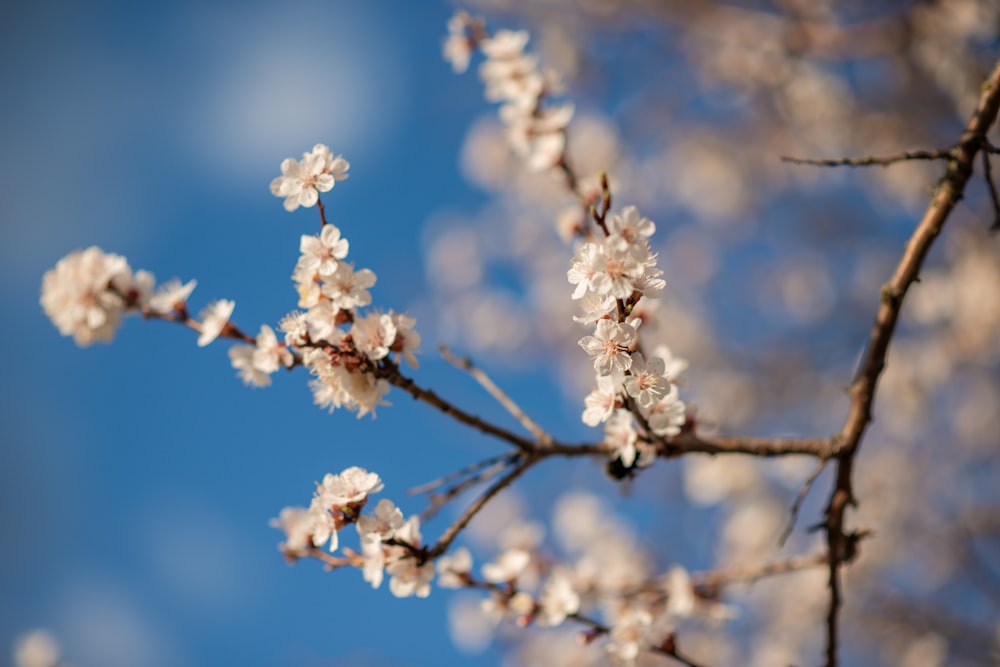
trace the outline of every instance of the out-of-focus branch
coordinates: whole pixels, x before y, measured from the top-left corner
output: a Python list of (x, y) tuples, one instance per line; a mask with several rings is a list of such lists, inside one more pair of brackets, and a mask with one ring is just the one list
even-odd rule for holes
[(857, 534), (844, 532), (844, 518), (847, 507), (855, 503), (852, 482), (853, 464), (863, 436), (872, 419), (874, 400), (878, 381), (884, 369), (888, 348), (896, 328), (902, 303), (910, 286), (917, 280), (927, 254), (955, 206), (961, 199), (972, 173), (975, 157), (982, 148), (986, 132), (995, 121), (1000, 107), (1000, 61), (985, 83), (977, 106), (959, 140), (951, 151), (947, 169), (927, 209), (908, 242), (892, 278), (882, 287), (879, 307), (870, 333), (866, 352), (855, 380), (850, 389), (851, 405), (838, 441), (836, 482), (827, 506), (825, 525), (830, 556), (829, 579), (830, 600), (826, 627), (826, 666), (833, 667), (837, 664), (838, 623), (841, 595), (839, 576), (841, 565), (851, 560), (855, 554)]
[(847, 166), (856, 167), (879, 166), (888, 166), (906, 161), (929, 160), (945, 160), (952, 157), (952, 148), (942, 150), (928, 150), (908, 151), (893, 155), (880, 157), (870, 156), (855, 158), (822, 159), (800, 158), (789, 156), (781, 156), (781, 161), (792, 164), (830, 167)]
[(740, 583), (752, 583), (764, 578), (817, 567), (828, 564), (830, 559), (826, 552), (812, 555), (795, 557), (787, 560), (738, 568), (715, 571), (693, 576), (694, 582), (711, 593), (725, 586)]

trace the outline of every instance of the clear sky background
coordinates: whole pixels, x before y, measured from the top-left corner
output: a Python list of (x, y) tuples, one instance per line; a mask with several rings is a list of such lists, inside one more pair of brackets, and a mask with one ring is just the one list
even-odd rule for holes
[[(281, 535), (266, 524), (284, 505), (307, 504), (316, 478), (357, 464), (380, 472), (389, 496), (413, 513), (423, 507), (404, 490), (497, 450), (399, 394), (374, 423), (314, 408), (302, 373), (279, 375), (270, 389), (249, 390), (235, 378), (222, 343), (200, 350), (190, 330), (128, 318), (114, 343), (82, 350), (58, 334), (37, 305), (41, 275), (67, 252), (96, 244), (165, 280), (173, 276), (199, 281), (190, 303), (195, 311), (216, 298), (236, 299), (235, 320), (251, 332), (293, 310), (296, 298), (289, 277), (297, 257), (299, 235), (317, 230), (315, 209), (286, 214), (267, 188), (281, 160), (324, 142), (351, 161), (351, 177), (326, 197), (331, 218), (351, 241), (351, 258), (378, 273), (375, 303), (403, 310), (421, 295), (420, 229), (432, 210), (481, 197), (462, 184), (456, 158), (468, 123), (488, 108), (475, 75), (457, 78), (439, 55), (450, 7), (440, 2), (295, 2), (40, 2), (6, 6), (0, 26), (0, 144), (2, 344), (10, 355), (2, 376), (0, 491), (0, 664), (6, 664), (16, 635), (35, 627), (51, 628), (77, 667), (404, 665), (465, 664), (445, 632), (446, 596), (436, 589), (429, 600), (395, 600), (385, 588), (373, 592), (355, 570), (326, 574), (312, 561), (288, 568), (275, 548)], [(432, 351), (424, 363), (432, 374), (438, 364)], [(458, 377), (452, 387), (465, 392), (468, 380)]]

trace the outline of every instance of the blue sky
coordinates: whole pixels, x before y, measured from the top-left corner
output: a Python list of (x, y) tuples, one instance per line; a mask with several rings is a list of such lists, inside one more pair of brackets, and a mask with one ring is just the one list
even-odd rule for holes
[(449, 7), (441, 3), (344, 2), (228, 3), (39, 2), (7, 9), (0, 31), (3, 148), (0, 294), (7, 324), (0, 335), (12, 354), (3, 376), (0, 523), (7, 547), (0, 552), (0, 652), (21, 632), (39, 626), (54, 630), (78, 667), (142, 667), (201, 665), (437, 665), (462, 663), (445, 633), (446, 597), (437, 590), (428, 601), (393, 600), (387, 590), (371, 591), (355, 571), (326, 574), (313, 562), (287, 568), (276, 550), (280, 535), (266, 524), (285, 504), (307, 504), (316, 478), (358, 464), (381, 472), (389, 496), (413, 512), (422, 507), (403, 490), (497, 449), (398, 396), (374, 423), (314, 409), (302, 374), (280, 375), (270, 389), (250, 391), (235, 378), (222, 344), (199, 350), (189, 330), (128, 319), (114, 343), (82, 350), (58, 335), (37, 304), (42, 273), (70, 250), (96, 244), (157, 275), (199, 280), (191, 303), (195, 309), (218, 297), (236, 299), (235, 319), (249, 329), (276, 321), (295, 305), (290, 276), (301, 235), (316, 230), (315, 210), (288, 215), (267, 189), (281, 161), (323, 141), (352, 161), (351, 177), (326, 198), (332, 218), (350, 240), (353, 260), (377, 272), (376, 302), (403, 310), (421, 295), (420, 229), (426, 218), (443, 203), (460, 205), (478, 197), (462, 184), (456, 163), (466, 124), (487, 109), (474, 78), (457, 79), (439, 56)]

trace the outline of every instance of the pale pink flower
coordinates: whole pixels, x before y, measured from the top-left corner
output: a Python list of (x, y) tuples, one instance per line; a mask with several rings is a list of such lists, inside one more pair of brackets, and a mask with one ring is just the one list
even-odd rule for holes
[(629, 369), (632, 363), (632, 359), (628, 351), (630, 346), (635, 339), (636, 333), (635, 329), (631, 324), (614, 322), (609, 319), (602, 319), (597, 324), (594, 335), (580, 339), (579, 344), (594, 360), (594, 367), (599, 375), (608, 375), (616, 371), (622, 372)]
[(186, 306), (186, 302), (196, 285), (196, 281), (192, 280), (182, 284), (179, 279), (174, 278), (162, 285), (149, 297), (148, 304), (153, 311), (160, 313), (168, 313)]
[(363, 515), (358, 519), (357, 528), (362, 541), (375, 542), (383, 542), (393, 537), (395, 533), (404, 523), (403, 513), (391, 500), (383, 498), (378, 502), (373, 515)]
[(313, 528), (313, 521), (309, 511), (303, 507), (286, 507), (281, 510), (279, 517), (271, 519), (269, 525), (283, 531), (285, 535), (285, 547), (293, 551), (302, 551), (308, 548), (311, 541)]
[(235, 306), (234, 301), (222, 299), (212, 303), (201, 312), (200, 334), (197, 343), (201, 347), (207, 346), (219, 336), (229, 321)]
[(329, 473), (325, 476), (317, 491), (317, 495), (322, 498), (323, 506), (342, 506), (364, 502), (368, 495), (382, 490), (383, 484), (378, 474), (353, 465), (336, 475)]
[(270, 192), (276, 196), (284, 198), (284, 208), (291, 213), (301, 206), (308, 207), (315, 206), (319, 199), (319, 193), (331, 190), (334, 185), (334, 175), (325, 172), (327, 165), (327, 154), (315, 151), (304, 154), (301, 162), (289, 157), (281, 163), (282, 175), (273, 179), (270, 185)]
[(670, 384), (665, 376), (665, 365), (662, 359), (654, 357), (647, 361), (640, 352), (635, 352), (632, 356), (633, 361), (629, 373), (624, 380), (624, 387), (629, 396), (634, 397), (640, 408), (649, 409), (669, 392)]
[(397, 354), (397, 362), (399, 355), (403, 357), (411, 368), (416, 369), (419, 365), (415, 354), (421, 343), (421, 335), (413, 328), (417, 320), (404, 314), (391, 312), (392, 321), (396, 329), (396, 334), (390, 349)]
[(352, 324), (351, 335), (357, 350), (373, 361), (385, 358), (389, 354), (390, 348), (394, 343), (396, 335), (396, 328), (391, 315), (379, 313), (373, 311), (358, 319)]
[(607, 260), (598, 244), (592, 243), (586, 243), (581, 246), (572, 260), (570, 268), (567, 273), (568, 282), (577, 286), (572, 295), (572, 299), (580, 299), (589, 291), (602, 296), (606, 295), (609, 290), (599, 290), (597, 286), (604, 278), (604, 271), (607, 264)]
[(333, 305), (341, 309), (346, 310), (369, 305), (371, 301), (371, 297), (367, 289), (373, 286), (377, 280), (374, 273), (368, 269), (362, 269), (355, 272), (352, 265), (346, 262), (340, 262), (335, 272), (330, 276), (324, 277), (324, 282), (322, 286), (322, 293), (330, 299)]
[(85, 346), (95, 342), (107, 342), (113, 338), (125, 306), (121, 289), (131, 282), (131, 271), (124, 257), (114, 254), (104, 253), (99, 247), (93, 246), (85, 250), (73, 252), (62, 259), (42, 277), (41, 306), (63, 336), (72, 335), (78, 345)]
[(640, 410), (655, 434), (666, 437), (674, 436), (679, 434), (686, 420), (686, 409), (684, 403), (680, 401), (677, 386), (671, 384), (668, 393), (656, 403), (647, 409)]
[(622, 378), (617, 374), (601, 376), (596, 376), (597, 387), (585, 399), (585, 409), (582, 415), (582, 421), (589, 426), (595, 426), (607, 420), (613, 414), (618, 398), (618, 392), (621, 386)]
[(461, 547), (451, 555), (442, 556), (437, 560), (438, 586), (445, 588), (460, 588), (465, 586), (466, 579), (472, 568), (472, 557), (467, 548)]
[(569, 572), (562, 568), (555, 568), (539, 594), (537, 620), (540, 626), (555, 626), (561, 624), (568, 615), (578, 612), (580, 608), (580, 597), (574, 586)]
[(331, 224), (326, 224), (318, 236), (302, 235), (300, 241), (300, 254), (299, 264), (296, 268), (296, 274), (300, 271), (304, 274), (318, 274), (322, 277), (331, 275), (337, 270), (338, 260), (343, 259), (348, 254), (349, 244), (347, 240), (341, 237), (340, 229)]
[(495, 562), (485, 563), (480, 570), (486, 580), (493, 583), (503, 583), (516, 580), (527, 568), (531, 561), (531, 553), (520, 549), (508, 549), (501, 553)]

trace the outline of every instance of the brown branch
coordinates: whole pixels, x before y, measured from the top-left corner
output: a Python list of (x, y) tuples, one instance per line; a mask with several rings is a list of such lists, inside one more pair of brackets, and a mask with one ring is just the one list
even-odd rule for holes
[[(428, 493), (430, 501), (429, 507), (421, 513), (420, 518), (422, 523), (436, 515), (441, 508), (466, 490), (489, 480), (515, 463), (519, 457), (519, 453), (509, 453), (502, 456), (492, 457), (415, 489), (409, 490), (411, 494), (424, 492)], [(469, 476), (439, 493), (433, 490), (445, 483), (447, 479), (453, 479), (464, 475)]]
[(984, 178), (993, 208), (994, 218), (993, 222), (990, 227), (990, 231), (997, 231), (1000, 227), (1000, 200), (995, 183), (992, 176), (992, 169), (991, 160), (988, 151), (983, 150), (981, 154)]
[(496, 494), (513, 483), (520, 476), (541, 459), (536, 455), (528, 454), (518, 458), (519, 460), (510, 471), (490, 486), (475, 502), (470, 505), (454, 523), (445, 530), (435, 545), (427, 550), (427, 560), (432, 560), (445, 553), (456, 537)]
[(418, 385), (411, 379), (403, 375), (395, 363), (388, 361), (376, 370), (376, 376), (385, 379), (391, 384), (408, 393), (416, 399), (434, 407), (458, 421), (507, 442), (525, 452), (531, 451), (536, 447), (534, 442), (501, 427), (492, 424), (459, 408), (452, 403), (442, 398), (432, 390), (423, 388)]
[(830, 167), (847, 166), (856, 167), (879, 166), (887, 166), (906, 161), (927, 160), (945, 160), (951, 158), (953, 149), (908, 151), (893, 155), (880, 157), (870, 156), (855, 158), (822, 159), (800, 158), (789, 156), (781, 156), (781, 161), (792, 164)]
[(840, 567), (856, 555), (857, 533), (844, 533), (844, 517), (847, 507), (855, 503), (852, 484), (853, 464), (863, 436), (872, 419), (874, 400), (878, 382), (884, 368), (889, 346), (895, 331), (903, 301), (910, 286), (917, 280), (927, 254), (951, 213), (962, 197), (966, 186), (971, 177), (976, 153), (982, 149), (986, 132), (995, 121), (1000, 107), (1000, 61), (982, 87), (981, 97), (961, 137), (950, 153), (947, 169), (927, 209), (910, 238), (892, 278), (882, 287), (880, 303), (869, 337), (867, 349), (856, 378), (850, 389), (851, 405), (838, 441), (836, 482), (827, 506), (825, 525), (830, 556), (828, 585), (831, 594), (826, 626), (826, 666), (833, 667), (837, 664), (838, 617), (841, 604)]
[(551, 436), (528, 416), (506, 393), (495, 384), (483, 370), (474, 365), (470, 358), (457, 358), (446, 345), (441, 345), (440, 350), (444, 359), (454, 366), (468, 373), (527, 430), (534, 436), (538, 445), (547, 446), (551, 444), (553, 440)]
[(724, 586), (740, 583), (753, 583), (764, 578), (812, 568), (828, 564), (830, 559), (828, 553), (821, 553), (812, 555), (795, 557), (787, 560), (705, 573), (693, 577), (695, 584), (705, 588), (712, 592)]

